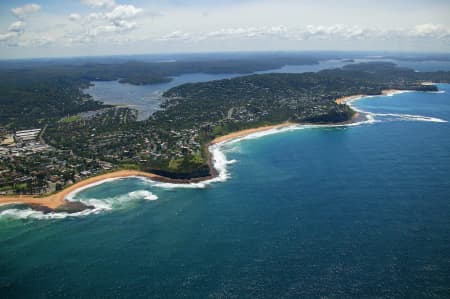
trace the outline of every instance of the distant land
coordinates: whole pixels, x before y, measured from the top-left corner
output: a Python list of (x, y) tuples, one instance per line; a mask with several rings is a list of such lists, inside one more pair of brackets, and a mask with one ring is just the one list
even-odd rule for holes
[(145, 121), (137, 121), (136, 111), (129, 107), (106, 105), (93, 99), (82, 91), (94, 80), (119, 80), (123, 83), (138, 84), (152, 84), (171, 80), (170, 76), (193, 72), (220, 73), (246, 73), (271, 69), (288, 64), (313, 64), (319, 61), (311, 57), (276, 56), (271, 60), (261, 59), (167, 62), (132, 62), (109, 64), (53, 65), (25, 68), (10, 67), (0, 70), (0, 87), (3, 91), (0, 96), (2, 145), (0, 149), (0, 192), (4, 195), (42, 195), (56, 192), (90, 177), (119, 170), (129, 170), (155, 174), (157, 179), (182, 183), (210, 178), (216, 176), (208, 147), (214, 139), (244, 130), (289, 123), (334, 124), (351, 122), (357, 113), (344, 103), (340, 103), (337, 99), (354, 95), (379, 95), (385, 90), (437, 91), (436, 86), (424, 82), (450, 82), (450, 72), (419, 72), (387, 62), (372, 62), (347, 65), (340, 69), (325, 70), (315, 73), (289, 74), (264, 74), (244, 76), (229, 79), (177, 86), (163, 93), (161, 109)]

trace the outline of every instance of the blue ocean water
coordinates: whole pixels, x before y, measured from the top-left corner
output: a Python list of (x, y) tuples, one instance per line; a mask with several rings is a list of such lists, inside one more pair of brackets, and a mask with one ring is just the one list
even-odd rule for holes
[(352, 127), (308, 128), (289, 131), (227, 145), (223, 149), (228, 160), (236, 162), (227, 166), (228, 179), (199, 188), (173, 188), (169, 186), (157, 186), (144, 180), (132, 178), (109, 182), (80, 192), (75, 198), (95, 203), (105, 211), (85, 216), (42, 220), (35, 214), (5, 213), (9, 208), (0, 209), (0, 298), (7, 298), (111, 297), (146, 298), (449, 298), (450, 288), (450, 123), (403, 116), (417, 115), (450, 121), (450, 85), (441, 84), (439, 88), (445, 93), (406, 93), (388, 97), (367, 98), (352, 104), (357, 108), (374, 113), (375, 122)]

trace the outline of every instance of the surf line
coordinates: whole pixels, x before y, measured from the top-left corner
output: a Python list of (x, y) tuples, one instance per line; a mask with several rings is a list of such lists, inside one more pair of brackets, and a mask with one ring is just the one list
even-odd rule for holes
[[(240, 131), (223, 136), (217, 138), (211, 142), (208, 148), (211, 154), (212, 164), (218, 175), (203, 181), (195, 182), (183, 184), (159, 181), (154, 179), (150, 174), (143, 175), (139, 172), (129, 173), (123, 176), (117, 175), (112, 178), (94, 179), (89, 183), (79, 187), (71, 188), (71, 192), (66, 194), (63, 199), (72, 202), (80, 202), (94, 208), (81, 211), (76, 213), (56, 212), (45, 213), (31, 209), (8, 209), (0, 212), (0, 216), (6, 216), (18, 218), (55, 219), (90, 215), (113, 209), (114, 205), (119, 205), (124, 202), (137, 199), (156, 200), (157, 196), (146, 190), (139, 190), (120, 195), (107, 199), (78, 199), (76, 195), (80, 192), (98, 185), (127, 178), (137, 178), (145, 181), (154, 187), (167, 189), (178, 188), (204, 188), (212, 183), (225, 182), (230, 176), (227, 165), (237, 162), (235, 160), (227, 161), (226, 152), (226, 146), (245, 140), (260, 138), (266, 136), (290, 131), (306, 129), (356, 126), (378, 122), (375, 117), (394, 117), (398, 119), (405, 120), (436, 122), (448, 122), (445, 120), (437, 118), (418, 115), (383, 113), (374, 113), (362, 110), (357, 108), (352, 105), (355, 101), (374, 97), (376, 96), (356, 95), (335, 100), (339, 104), (347, 104), (358, 113), (351, 121), (345, 123), (329, 124), (317, 124), (285, 123)], [(391, 91), (383, 93), (381, 96), (391, 96), (409, 91)]]
[[(376, 97), (384, 97), (382, 96), (391, 97), (400, 94), (414, 92), (418, 92), (420, 91), (406, 90), (383, 90), (381, 95), (357, 95), (339, 98), (340, 99), (336, 99), (336, 103), (341, 104), (346, 104), (356, 111), (365, 115), (368, 120), (371, 120), (371, 122), (377, 122), (381, 121), (375, 117), (391, 117), (395, 120), (419, 121), (441, 123), (447, 123), (448, 121), (440, 118), (427, 116), (406, 114), (386, 113), (376, 113), (362, 110), (357, 108), (352, 104), (360, 100), (368, 99)], [(442, 93), (439, 91), (437, 92), (428, 92), (431, 93)]]

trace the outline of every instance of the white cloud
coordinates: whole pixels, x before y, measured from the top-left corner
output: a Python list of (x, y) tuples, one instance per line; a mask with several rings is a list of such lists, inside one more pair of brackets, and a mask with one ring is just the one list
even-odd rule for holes
[[(137, 28), (138, 24), (136, 18), (141, 14), (143, 10), (132, 5), (114, 5), (114, 7), (104, 12), (94, 12), (84, 16), (77, 14), (71, 14), (69, 17), (70, 20), (75, 21), (78, 26), (70, 32), (67, 32), (64, 37), (64, 43), (69, 45), (72, 44), (87, 44), (100, 41), (105, 42), (112, 41), (116, 43), (121, 40), (130, 40), (123, 34)], [(96, 2), (100, 8), (100, 2), (96, 1)]]
[(25, 28), (26, 23), (22, 21), (16, 21), (9, 26), (8, 31), (11, 32), (23, 32)]
[(23, 19), (27, 16), (40, 10), (41, 9), (40, 5), (32, 3), (31, 4), (27, 4), (23, 6), (11, 9), (12, 14), (19, 19)]
[[(450, 35), (449, 2), (444, 0), (427, 2), (414, 1), (405, 11), (399, 1), (381, 0), (376, 3), (353, 0), (334, 1), (330, 0), (308, 0), (194, 1), (156, 0), (152, 1), (110, 0), (70, 0), (67, 8), (62, 1), (40, 1), (34, 0), (4, 1), (6, 9), (0, 21), (0, 57), (12, 56), (59, 55), (77, 55), (115, 53), (178, 51), (299, 50), (320, 49), (357, 50), (450, 51)], [(53, 51), (33, 51), (33, 47), (45, 45)], [(25, 48), (15, 51), (10, 49), (11, 44)], [(112, 47), (120, 43), (125, 43), (124, 47)], [(39, 13), (48, 6), (48, 12)]]
[(430, 23), (426, 23), (428, 24), (423, 24), (416, 26), (415, 27), (411, 33), (411, 35), (415, 37), (426, 38), (432, 38), (443, 39), (450, 38), (450, 29), (446, 28), (442, 25), (438, 25)]
[(20, 7), (12, 8), (11, 12), (19, 21), (14, 22), (10, 24), (6, 33), (0, 33), (0, 42), (8, 42), (8, 44), (12, 46), (17, 45), (21, 36), (23, 36), (25, 29), (26, 24), (24, 20), (27, 16), (40, 10), (42, 8), (37, 4), (31, 3)]
[(14, 46), (21, 47), (23, 48), (32, 47), (45, 47), (53, 45), (56, 41), (54, 37), (50, 36), (50, 34), (46, 33), (44, 34), (33, 34), (26, 39), (22, 39), (17, 41), (13, 44), (10, 45)]
[(377, 29), (372, 29), (356, 26), (349, 26), (341, 24), (337, 24), (330, 26), (324, 26), (308, 25), (305, 29), (297, 31), (296, 38), (300, 40), (319, 39), (319, 40), (324, 39), (351, 40), (353, 39), (355, 40), (373, 38), (378, 35)]
[(399, 39), (415, 39), (419, 38), (432, 39), (450, 39), (450, 30), (441, 25), (427, 24), (416, 26), (412, 28), (399, 30), (395, 29), (390, 30), (355, 26), (351, 26), (339, 24), (329, 26), (317, 25), (309, 25), (302, 27), (275, 26), (226, 28), (207, 32), (193, 33), (194, 32), (175, 31), (158, 38), (159, 41), (172, 40), (178, 40), (195, 42), (207, 40), (257, 39), (282, 39), (296, 41), (321, 40), (342, 41), (349, 41)]
[(7, 32), (2, 34), (0, 34), (0, 42), (6, 42), (6, 41), (10, 42), (17, 39), (18, 38), (24, 33), (26, 23), (22, 21), (16, 21), (10, 25)]
[(130, 19), (135, 17), (142, 12), (142, 8), (137, 8), (133, 5), (119, 5), (116, 7), (111, 11), (105, 14), (106, 18), (111, 21), (125, 19)]
[(0, 34), (0, 42), (10, 41), (11, 40), (15, 38), (19, 35), (18, 32), (6, 32), (8, 33)]
[(192, 36), (192, 34), (180, 31), (177, 30), (167, 34), (159, 38), (156, 39), (159, 41), (163, 41), (180, 40), (191, 40)]
[(73, 21), (77, 21), (81, 19), (81, 15), (77, 13), (73, 13), (69, 15), (69, 20)]
[(110, 9), (116, 6), (116, 4), (115, 0), (81, 0), (81, 3), (88, 6), (92, 8), (97, 8)]
[(231, 28), (223, 29), (206, 33), (200, 39), (218, 38), (222, 39), (231, 38), (254, 38), (273, 37), (286, 38), (288, 34), (288, 28), (284, 26), (276, 26), (268, 27), (264, 26), (264, 27)]

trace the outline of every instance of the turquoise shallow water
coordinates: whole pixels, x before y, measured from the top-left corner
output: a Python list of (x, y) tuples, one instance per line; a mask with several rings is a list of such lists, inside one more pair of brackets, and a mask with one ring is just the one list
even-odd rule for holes
[(40, 221), (29, 216), (21, 219), (5, 215), (6, 207), (0, 210), (0, 292), (2, 298), (24, 297), (31, 298), (66, 297), (223, 298), (448, 298), (450, 286), (450, 124), (445, 122), (428, 122), (400, 116), (405, 114), (426, 116), (450, 120), (450, 85), (439, 85), (446, 93), (407, 93), (394, 96), (369, 98), (354, 104), (357, 108), (390, 116), (375, 116), (375, 123), (343, 128), (317, 128), (291, 131), (228, 145), (224, 150), (228, 160), (237, 160), (228, 166), (228, 181), (190, 189), (161, 188), (140, 179), (127, 179), (106, 183), (81, 192), (76, 198), (103, 204), (107, 210), (93, 215)]

